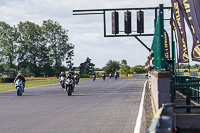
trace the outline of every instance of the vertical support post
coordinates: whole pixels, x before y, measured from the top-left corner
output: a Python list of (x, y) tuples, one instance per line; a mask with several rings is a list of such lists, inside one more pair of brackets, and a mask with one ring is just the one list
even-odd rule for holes
[(190, 74), (190, 65), (188, 61), (188, 66), (189, 72)]
[(161, 71), (165, 70), (165, 64), (164, 49), (164, 15), (163, 4), (160, 4), (159, 7), (160, 11), (159, 9), (159, 14), (160, 18), (159, 16), (160, 20), (159, 19), (160, 23), (160, 44), (158, 45), (160, 45), (158, 49), (160, 61), (159, 62), (159, 66)]
[[(171, 91), (170, 89), (171, 93), (171, 103), (174, 103), (174, 86), (172, 84), (170, 87)], [(173, 82), (172, 81), (172, 83), (173, 83)]]
[(155, 14), (154, 25), (154, 30), (156, 27), (157, 15), (157, 7), (155, 10)]
[(103, 11), (103, 15), (104, 27), (104, 37), (106, 37), (106, 17), (105, 10)]
[(176, 57), (176, 46), (174, 45), (176, 45), (175, 41), (173, 41), (174, 53), (174, 69), (175, 75), (177, 75), (177, 71), (175, 70), (177, 70)]
[[(172, 74), (175, 75), (176, 71), (176, 61), (175, 56), (176, 58), (175, 53), (175, 44), (173, 34), (173, 26), (171, 26), (171, 37), (172, 51), (172, 59), (174, 62), (174, 64), (172, 66)], [(171, 7), (171, 17), (173, 20), (173, 10)]]
[[(198, 99), (198, 105), (199, 103), (199, 92), (197, 93)], [(199, 91), (199, 87), (198, 85), (198, 89)]]
[[(186, 98), (186, 105), (190, 105), (190, 100), (191, 92), (190, 87), (187, 87), (188, 92), (187, 90), (188, 94)], [(191, 108), (187, 108), (186, 111), (189, 113), (191, 113)]]

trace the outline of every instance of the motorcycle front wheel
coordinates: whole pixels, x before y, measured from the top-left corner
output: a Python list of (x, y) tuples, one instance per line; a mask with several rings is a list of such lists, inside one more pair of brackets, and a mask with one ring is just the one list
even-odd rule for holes
[(21, 95), (19, 94), (20, 92), (18, 88), (17, 91), (17, 96)]
[(65, 86), (63, 82), (62, 84), (62, 88), (65, 88)]
[(70, 85), (67, 91), (68, 92), (68, 96), (71, 96), (72, 92), (72, 87)]

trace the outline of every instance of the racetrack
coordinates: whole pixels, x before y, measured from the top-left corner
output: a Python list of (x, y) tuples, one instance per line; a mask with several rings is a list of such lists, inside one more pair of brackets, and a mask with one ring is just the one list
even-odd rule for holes
[(16, 96), (16, 92), (12, 91), (0, 93), (0, 133), (130, 133), (134, 132), (135, 123), (137, 118), (144, 83), (146, 79), (144, 76), (140, 78), (124, 79), (120, 79), (116, 80), (107, 78), (106, 81), (102, 81), (102, 79), (97, 79), (94, 83), (92, 80), (86, 81), (81, 81), (79, 85), (76, 86), (75, 91), (72, 96), (68, 96), (58, 84), (31, 88), (25, 89), (25, 93), (23, 93), (23, 96)]

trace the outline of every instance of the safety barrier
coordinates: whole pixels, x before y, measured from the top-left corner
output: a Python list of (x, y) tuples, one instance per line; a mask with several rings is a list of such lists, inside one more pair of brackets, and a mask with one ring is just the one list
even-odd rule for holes
[(175, 105), (170, 103), (168, 104), (163, 104), (161, 108), (157, 111), (153, 118), (150, 126), (147, 132), (148, 133), (175, 133), (175, 129), (176, 125), (175, 123), (176, 123), (174, 114), (175, 110)]
[[(102, 78), (102, 76), (100, 75), (96, 75), (96, 78)], [(88, 76), (91, 78), (92, 78), (92, 76)]]
[(200, 72), (178, 72), (177, 75), (180, 76), (193, 76), (200, 77)]
[(5, 83), (13, 83), (15, 78), (2, 78), (2, 82)]
[(191, 76), (191, 72), (184, 72), (184, 76)]
[(152, 107), (154, 113), (156, 113), (161, 106), (162, 108), (162, 104), (164, 103), (168, 103), (172, 102), (170, 100), (170, 72), (164, 71), (166, 72), (162, 72), (152, 71), (154, 72), (150, 72), (150, 76), (148, 77), (150, 82), (151, 99)]

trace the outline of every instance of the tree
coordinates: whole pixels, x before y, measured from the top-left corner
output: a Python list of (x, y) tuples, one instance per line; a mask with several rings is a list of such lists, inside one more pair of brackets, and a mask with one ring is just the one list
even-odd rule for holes
[(110, 60), (106, 63), (106, 66), (102, 68), (106, 73), (112, 73), (110, 72), (114, 73), (118, 70), (120, 69), (120, 63), (118, 61), (114, 61)]
[(121, 66), (127, 66), (127, 62), (124, 58), (121, 62)]
[(80, 67), (80, 75), (87, 76), (91, 74), (93, 72), (95, 64), (91, 63), (91, 59), (88, 57), (87, 57), (86, 61), (80, 64), (79, 69)]
[(136, 66), (131, 68), (130, 71), (132, 73), (146, 73), (148, 71), (141, 65), (136, 65)]
[(196, 64), (191, 67), (195, 69), (196, 68), (197, 70), (200, 66), (199, 64)]
[(124, 74), (128, 75), (130, 72), (130, 66), (127, 65), (127, 62), (124, 58), (121, 62), (121, 66), (120, 71), (119, 69), (120, 74)]
[(183, 64), (179, 64), (179, 69), (188, 69), (188, 65)]
[(50, 50), (50, 60), (53, 64), (54, 67), (56, 71), (57, 76), (58, 74), (62, 64), (62, 61), (64, 61), (64, 59), (67, 53), (70, 50), (74, 48), (74, 45), (68, 43), (68, 37), (67, 33), (68, 31), (62, 28), (62, 26), (57, 22), (55, 22), (51, 20), (46, 20), (48, 21), (43, 21), (43, 25), (42, 28), (44, 33), (44, 37), (46, 42), (49, 46)]
[(1, 62), (3, 61), (6, 65), (8, 70), (12, 68), (14, 68), (14, 62), (16, 58), (17, 54), (17, 41), (19, 37), (19, 34), (16, 28), (14, 27), (12, 27), (4, 22), (0, 22), (0, 50)]
[(130, 66), (126, 65), (127, 66), (123, 65), (125, 66), (121, 66), (120, 71), (119, 69), (120, 74), (124, 74), (128, 75), (130, 72)]
[(47, 53), (49, 53), (48, 49), (46, 48), (46, 44), (44, 43), (44, 39), (42, 35), (42, 30), (40, 26), (28, 21), (26, 22), (21, 22), (18, 24), (18, 28), (20, 33), (19, 43), (20, 43), (18, 51), (19, 54), (18, 63), (19, 68), (27, 72), (25, 73), (29, 73), (29, 76), (33, 75), (38, 77), (41, 72), (41, 60), (44, 58), (41, 58), (44, 53), (48, 55)]

